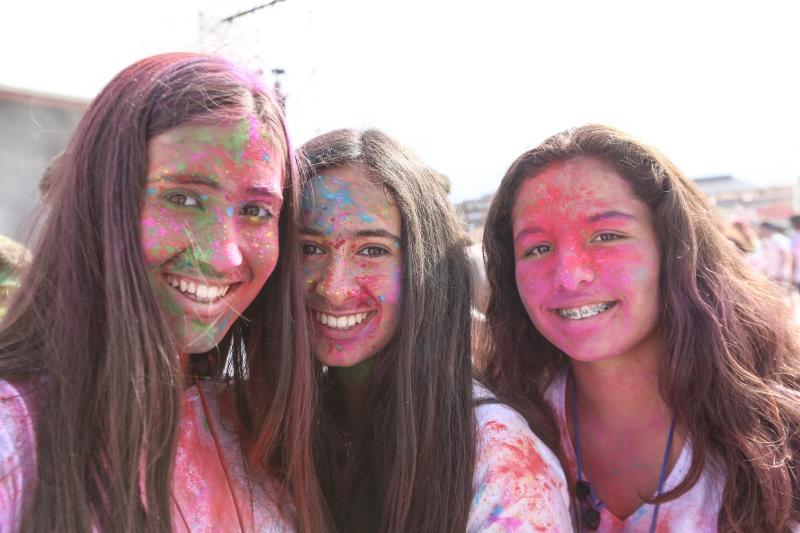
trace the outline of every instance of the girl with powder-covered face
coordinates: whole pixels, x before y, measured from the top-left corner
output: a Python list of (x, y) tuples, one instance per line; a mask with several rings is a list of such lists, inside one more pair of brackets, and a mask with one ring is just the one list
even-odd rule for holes
[[(312, 428), (303, 410), (311, 400), (311, 361), (305, 334), (305, 308), (296, 273), (296, 171), (280, 105), (259, 80), (220, 57), (198, 54), (165, 54), (144, 59), (123, 70), (94, 100), (53, 172), (47, 198), (50, 210), (30, 267), (0, 329), (0, 529), (41, 531), (325, 531), (305, 438)], [(279, 254), (279, 243), (290, 250)]]
[(483, 373), (495, 392), (519, 408), (534, 429), (549, 442), (558, 441), (572, 491), (575, 526), (582, 531), (798, 531), (797, 434), (800, 424), (800, 353), (790, 314), (773, 288), (749, 269), (718, 229), (713, 212), (699, 190), (656, 150), (610, 127), (588, 125), (556, 135), (520, 157), (507, 172), (489, 210), (484, 237), (490, 295), (486, 317), (489, 342), (480, 360)]
[(470, 265), (461, 228), (447, 201), (445, 178), (432, 171), (407, 150), (379, 131), (338, 130), (315, 138), (302, 148), (313, 168), (304, 188), (300, 234), (308, 313), (313, 322), (313, 350), (324, 369), (320, 372), (321, 408), (315, 457), (327, 506), (339, 531), (569, 531), (568, 500), (563, 474), (554, 455), (530, 431), (517, 413), (499, 404), (471, 378)]
[(315, 177), (308, 185), (311, 195), (307, 195), (303, 204), (303, 272), (309, 289), (307, 298), (314, 324), (315, 352), (321, 363), (330, 367), (351, 367), (368, 360), (385, 348), (396, 333), (400, 316), (402, 285), (401, 215), (398, 208), (380, 182), (371, 178), (369, 168), (356, 164), (329, 170)]
[(279, 160), (269, 158), (270, 148), (265, 128), (253, 114), (225, 126), (191, 125), (175, 128), (152, 139), (148, 147), (148, 175), (141, 217), (141, 236), (148, 275), (170, 329), (177, 338), (180, 352), (188, 353), (204, 352), (213, 348), (259, 292), (276, 265), (278, 257), (278, 222), (283, 200), (282, 173)]

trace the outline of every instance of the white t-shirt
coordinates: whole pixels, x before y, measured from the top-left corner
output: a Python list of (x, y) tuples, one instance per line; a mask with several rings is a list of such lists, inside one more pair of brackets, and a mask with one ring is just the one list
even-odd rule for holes
[(766, 274), (770, 279), (782, 281), (789, 281), (791, 273), (789, 271), (791, 262), (786, 259), (792, 252), (790, 239), (781, 233), (774, 233), (767, 238), (763, 239), (764, 255)]
[[(178, 447), (173, 480), (173, 531), (184, 532), (188, 529), (193, 532), (239, 531), (239, 524), (230, 489), (235, 493), (246, 531), (281, 532), (293, 531), (294, 509), (291, 503), (284, 500), (279, 505), (278, 500), (283, 491), (276, 481), (269, 480), (263, 483), (256, 483), (249, 475), (244, 462), (239, 439), (231, 424), (220, 412), (218, 400), (225, 385), (205, 381), (200, 383), (208, 406), (210, 420), (206, 418), (197, 386), (189, 387), (183, 395), (183, 413), (179, 425)], [(0, 380), (0, 532), (19, 530), (22, 500), (33, 488), (36, 473), (35, 462), (36, 447), (30, 397), (20, 395), (19, 389), (4, 380)], [(213, 425), (226, 466), (231, 477), (231, 483), (229, 487), (209, 423)]]
[[(557, 532), (573, 531), (569, 508), (569, 497), (564, 473), (556, 456), (540, 439), (533, 434), (524, 418), (508, 406), (498, 403), (482, 404), (476, 408), (477, 429), (478, 435), (476, 442), (476, 465), (473, 481), (473, 498), (467, 529), (467, 533), (490, 532), (500, 533)], [(494, 398), (490, 392), (476, 384), (474, 389), (476, 398)]]
[(791, 237), (791, 252), (794, 259), (794, 269), (792, 279), (793, 283), (800, 284), (800, 231), (795, 231)]
[[(665, 502), (660, 505), (657, 521), (657, 532), (706, 532), (717, 531), (717, 521), (726, 475), (708, 459), (703, 471), (694, 486), (679, 498)], [(572, 442), (568, 431), (565, 404), (567, 369), (563, 370), (553, 381), (545, 393), (545, 397), (555, 411), (560, 430), (564, 459), (573, 479), (577, 478), (577, 463)], [(605, 508), (601, 511), (598, 533), (628, 533), (649, 532), (655, 506), (651, 504), (644, 504), (625, 519), (620, 519)], [(687, 438), (684, 446), (664, 485), (665, 492), (675, 487), (683, 480), (691, 465), (691, 444)], [(602, 493), (597, 496), (602, 500)]]

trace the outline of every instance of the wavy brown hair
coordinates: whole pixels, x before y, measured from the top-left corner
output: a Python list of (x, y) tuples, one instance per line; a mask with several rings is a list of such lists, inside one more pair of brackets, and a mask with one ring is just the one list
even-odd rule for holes
[(491, 342), (482, 358), (483, 374), (500, 396), (518, 407), (538, 434), (553, 443), (557, 436), (553, 414), (543, 407), (541, 392), (568, 358), (536, 330), (524, 309), (515, 282), (511, 213), (520, 185), (552, 164), (580, 156), (592, 156), (611, 164), (633, 188), (634, 194), (650, 207), (660, 247), (659, 289), (663, 305), (659, 322), (666, 337), (666, 353), (659, 363), (660, 393), (693, 443), (691, 467), (683, 481), (657, 501), (673, 499), (686, 492), (697, 481), (708, 460), (719, 464), (726, 477), (718, 523), (720, 531), (784, 531), (789, 521), (800, 519), (798, 459), (800, 455), (800, 346), (790, 310), (768, 280), (750, 270), (716, 226), (715, 214), (701, 191), (658, 151), (618, 130), (600, 125), (588, 125), (556, 134), (515, 160), (504, 177), (488, 214), (484, 236), (487, 276), (491, 292), (486, 317)]
[[(300, 149), (310, 162), (309, 178), (328, 169), (354, 164), (363, 165), (388, 191), (401, 212), (403, 261), (402, 307), (397, 334), (388, 347), (375, 357), (366, 405), (366, 445), (369, 475), (375, 488), (378, 514), (370, 530), (391, 533), (465, 531), (469, 513), (475, 452), (475, 427), (472, 392), (470, 346), (470, 315), (471, 273), (463, 231), (447, 199), (447, 182), (399, 143), (378, 130), (344, 130), (333, 131), (312, 139)], [(329, 500), (337, 487), (326, 464), (328, 439), (323, 430), (331, 425), (320, 422), (316, 453), (323, 487)], [(336, 372), (318, 373), (326, 402), (335, 389), (323, 383)], [(352, 507), (369, 506), (366, 502), (352, 501)]]
[(304, 304), (296, 276), (296, 241), (297, 175), (282, 113), (272, 94), (257, 79), (217, 56), (179, 53), (149, 57), (125, 69), (110, 82), (88, 108), (67, 149), (54, 169), (48, 199), (50, 210), (34, 249), (34, 258), (0, 328), (0, 375), (4, 379), (33, 383), (38, 407), (35, 491), (25, 497), (23, 530), (81, 532), (97, 528), (109, 531), (163, 531), (171, 529), (171, 485), (184, 383), (170, 331), (166, 328), (146, 274), (140, 244), (140, 209), (145, 188), (148, 140), (179, 125), (237, 120), (251, 114), (260, 118), (282, 163), (285, 187), (279, 225), (282, 250), (275, 270), (264, 289), (228, 332), (213, 360), (222, 361), (233, 351), (236, 394), (244, 443), (251, 445), (251, 457), (264, 458), (283, 479), (298, 502), (298, 523), (305, 531), (318, 531), (316, 481), (306, 441), (310, 432), (311, 362), (304, 326)]

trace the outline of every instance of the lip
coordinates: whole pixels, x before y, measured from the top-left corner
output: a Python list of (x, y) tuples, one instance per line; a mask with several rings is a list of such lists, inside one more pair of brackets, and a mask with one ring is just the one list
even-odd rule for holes
[[(245, 281), (241, 279), (233, 280), (223, 280), (204, 278), (200, 278), (168, 272), (162, 272), (162, 281), (170, 292), (180, 303), (186, 313), (205, 320), (209, 320), (218, 318), (233, 308), (231, 302), (242, 285)], [(197, 284), (226, 285), (230, 285), (228, 292), (223, 296), (211, 302), (202, 302), (195, 300), (171, 285), (167, 279), (167, 276), (193, 281)]]
[[(309, 316), (314, 324), (314, 329), (321, 337), (340, 342), (354, 341), (357, 340), (373, 327), (373, 319), (378, 315), (378, 311), (371, 309), (355, 309), (344, 312), (340, 310), (336, 311), (332, 311), (309, 307)], [(323, 324), (316, 319), (317, 312), (336, 317), (353, 315), (363, 313), (367, 315), (362, 322), (346, 329), (331, 328)]]

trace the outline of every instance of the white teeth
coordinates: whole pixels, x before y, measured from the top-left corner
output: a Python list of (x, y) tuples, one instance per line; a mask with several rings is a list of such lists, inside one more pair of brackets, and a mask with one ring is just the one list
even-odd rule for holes
[(188, 295), (192, 295), (195, 300), (206, 302), (211, 302), (226, 295), (230, 289), (231, 285), (205, 285), (183, 278), (179, 279), (174, 276), (168, 275), (166, 279), (171, 286), (183, 293)]
[(615, 302), (610, 302), (606, 303), (587, 305), (577, 308), (570, 308), (558, 309), (557, 312), (561, 317), (573, 320), (579, 320), (595, 316), (609, 309), (615, 305)]
[(341, 316), (337, 317), (323, 313), (318, 312), (314, 314), (316, 320), (322, 324), (335, 329), (347, 329), (361, 323), (367, 317), (367, 313), (360, 313), (352, 315)]

